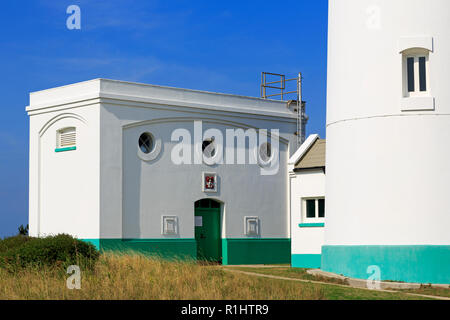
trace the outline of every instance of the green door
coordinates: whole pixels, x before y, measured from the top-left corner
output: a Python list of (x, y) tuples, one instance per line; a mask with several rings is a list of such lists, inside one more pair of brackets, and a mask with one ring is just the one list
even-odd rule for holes
[(219, 203), (209, 199), (203, 199), (195, 202), (195, 237), (197, 244), (197, 258), (200, 260), (205, 260), (217, 262), (222, 262), (221, 252), (220, 207)]

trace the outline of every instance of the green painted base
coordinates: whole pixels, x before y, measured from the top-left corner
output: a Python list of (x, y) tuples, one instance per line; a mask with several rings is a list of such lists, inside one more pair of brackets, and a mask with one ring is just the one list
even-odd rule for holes
[(321, 254), (293, 254), (291, 257), (291, 265), (292, 267), (301, 268), (320, 268), (321, 266)]
[(242, 239), (228, 238), (226, 239), (222, 239), (222, 253), (223, 259), (222, 261), (223, 265), (257, 264), (289, 264), (291, 256), (290, 249), (291, 251), (291, 243), (290, 239), (280, 238), (282, 239), (274, 238), (254, 238), (256, 239), (248, 238)]
[(95, 249), (100, 250), (100, 239), (81, 239), (81, 240), (92, 244), (97, 248)]
[(174, 239), (99, 239), (84, 239), (84, 241), (90, 242), (103, 251), (128, 252), (135, 252), (151, 256), (158, 256), (163, 258), (196, 259), (197, 253), (197, 247), (195, 239), (181, 239), (178, 238)]
[[(258, 239), (222, 239), (222, 264), (227, 265), (252, 264), (289, 264), (291, 260), (291, 244), (290, 239)], [(197, 244), (195, 239), (82, 239), (93, 244), (100, 250), (104, 251), (127, 252), (137, 252), (152, 256), (159, 256), (165, 258), (197, 259)]]
[(355, 278), (366, 279), (371, 275), (367, 273), (368, 267), (374, 265), (379, 267), (381, 272), (381, 280), (390, 280), (417, 283), (450, 284), (450, 246), (440, 246), (426, 245), (406, 246), (322, 246), (322, 270)]

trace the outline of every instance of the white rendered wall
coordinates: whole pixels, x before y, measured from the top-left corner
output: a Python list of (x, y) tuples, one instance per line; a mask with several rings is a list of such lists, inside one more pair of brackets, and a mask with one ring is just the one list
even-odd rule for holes
[(324, 227), (299, 227), (299, 223), (307, 223), (301, 219), (304, 216), (302, 202), (302, 198), (320, 198), (325, 196), (325, 175), (322, 169), (306, 170), (290, 174), (291, 192), (291, 247), (292, 254), (321, 254), (321, 248), (324, 242)]
[[(287, 122), (270, 120), (242, 114), (238, 116), (210, 111), (206, 112), (196, 112), (183, 108), (162, 107), (150, 104), (140, 108), (129, 106), (125, 107), (106, 103), (102, 105), (101, 118), (102, 145), (101, 158), (101, 238), (171, 238), (175, 236), (161, 236), (161, 215), (178, 215), (179, 233), (175, 238), (194, 238), (194, 202), (200, 199), (212, 198), (223, 203), (222, 222), (222, 238), (245, 238), (244, 229), (244, 216), (258, 216), (260, 220), (260, 238), (289, 238), (287, 163), (289, 152), (288, 142), (293, 136), (290, 132), (295, 131), (295, 120)], [(279, 129), (282, 137), (280, 144), (280, 165), (278, 173), (272, 176), (262, 176), (258, 165), (219, 165), (209, 166), (205, 164), (175, 165), (171, 159), (171, 151), (176, 142), (171, 142), (171, 134), (176, 129), (183, 128), (189, 130), (193, 142), (194, 136), (194, 120), (202, 120), (203, 131), (212, 128), (220, 129), (225, 139), (225, 129), (233, 129), (237, 126), (273, 129)], [(148, 162), (142, 161), (137, 155), (137, 141), (142, 132), (149, 132), (162, 141), (162, 150), (158, 158)], [(202, 172), (217, 172), (219, 179), (219, 191), (215, 193), (205, 193), (201, 191)]]
[[(99, 127), (99, 104), (86, 107), (71, 108), (64, 110), (49, 112), (34, 112), (30, 117), (30, 201), (29, 214), (30, 236), (41, 236), (65, 233), (84, 239), (95, 239), (99, 237)], [(76, 150), (55, 153), (57, 130), (67, 127), (75, 127), (77, 140)]]
[[(207, 197), (222, 201), (222, 237), (244, 238), (244, 216), (258, 216), (260, 220), (260, 238), (290, 238), (287, 165), (288, 158), (295, 148), (296, 115), (287, 108), (285, 102), (117, 81), (96, 79), (70, 85), (32, 93), (27, 111), (30, 116), (30, 235), (54, 234), (64, 232), (85, 239), (112, 238), (161, 238), (161, 215), (178, 215), (179, 231), (178, 238), (194, 238), (194, 202)], [(259, 165), (221, 165), (215, 166), (199, 165), (177, 166), (170, 159), (171, 149), (175, 143), (170, 141), (173, 129), (186, 128), (192, 133), (194, 120), (203, 120), (203, 131), (212, 127), (223, 131), (228, 128), (251, 128), (278, 129), (281, 134), (279, 168), (277, 175), (262, 176)], [(150, 162), (142, 161), (137, 155), (139, 134), (147, 130), (163, 142), (160, 157)], [(56, 130), (69, 126), (77, 126), (77, 150), (56, 153)], [(216, 172), (219, 177), (219, 193), (207, 194), (201, 191), (202, 172)]]
[[(331, 0), (329, 10), (328, 79), (327, 112), (326, 207), (327, 220), (325, 238), (325, 245), (450, 245), (450, 199), (447, 194), (450, 189), (450, 151), (448, 147), (450, 136), (450, 92), (449, 87), (450, 61), (450, 0)], [(429, 76), (430, 96), (436, 100), (434, 110), (424, 111), (402, 111), (402, 55), (399, 51), (400, 44), (405, 43), (404, 38), (410, 38), (413, 44), (424, 38), (432, 38), (433, 48), (429, 55)]]

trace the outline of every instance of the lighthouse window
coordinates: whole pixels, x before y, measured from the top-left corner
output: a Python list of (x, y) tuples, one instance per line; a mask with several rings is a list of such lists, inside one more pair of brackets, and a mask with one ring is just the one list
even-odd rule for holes
[(419, 73), (420, 87), (420, 91), (422, 92), (427, 90), (426, 87), (426, 58), (424, 57), (419, 57)]
[(416, 49), (411, 49), (403, 52), (404, 60), (404, 68), (403, 66), (404, 74), (403, 76), (404, 80), (404, 97), (414, 97), (427, 96), (429, 91), (428, 84), (428, 71), (429, 58), (428, 51), (424, 50)]
[(414, 92), (415, 90), (414, 71), (414, 58), (410, 57), (408, 58), (407, 59), (407, 69), (408, 87), (408, 92)]

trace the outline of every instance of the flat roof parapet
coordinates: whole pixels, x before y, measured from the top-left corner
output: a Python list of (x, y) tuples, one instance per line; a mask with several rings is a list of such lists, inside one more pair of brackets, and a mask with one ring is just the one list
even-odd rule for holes
[(109, 100), (117, 100), (166, 105), (172, 106), (189, 107), (243, 113), (257, 114), (296, 119), (296, 114), (287, 108), (287, 101), (273, 100), (252, 97), (195, 90), (138, 83), (115, 80), (103, 79), (95, 79), (30, 93), (30, 105), (25, 109), (29, 112), (35, 112), (41, 109), (46, 109), (59, 106), (66, 104), (95, 99), (100, 99), (106, 102)]

